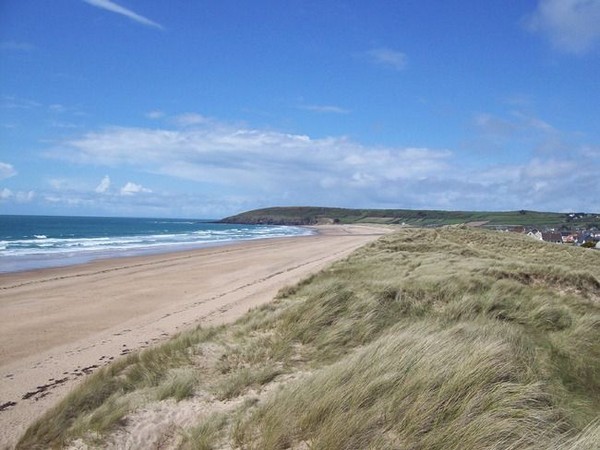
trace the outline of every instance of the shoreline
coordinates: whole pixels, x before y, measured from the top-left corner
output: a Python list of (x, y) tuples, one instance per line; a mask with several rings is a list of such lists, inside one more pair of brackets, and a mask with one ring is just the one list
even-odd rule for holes
[(70, 267), (88, 264), (98, 261), (159, 255), (184, 252), (229, 245), (257, 240), (307, 236), (317, 233), (312, 226), (295, 226), (294, 228), (309, 230), (311, 233), (304, 235), (257, 237), (238, 239), (228, 239), (190, 243), (165, 243), (154, 246), (138, 246), (140, 247), (87, 250), (72, 252), (44, 253), (34, 253), (25, 255), (9, 256), (2, 257), (3, 267), (0, 268), (0, 275), (21, 273), (48, 269)]
[(319, 234), (284, 238), (261, 239), (238, 242), (229, 245), (170, 253), (98, 260), (81, 265), (4, 274), (0, 274), (0, 337), (3, 343), (0, 354), (0, 444), (11, 446), (29, 424), (60, 399), (89, 374), (119, 357), (162, 341), (185, 329), (200, 325), (207, 326), (231, 322), (243, 315), (247, 310), (270, 301), (282, 287), (295, 283), (391, 230), (374, 226), (337, 226), (318, 226)]

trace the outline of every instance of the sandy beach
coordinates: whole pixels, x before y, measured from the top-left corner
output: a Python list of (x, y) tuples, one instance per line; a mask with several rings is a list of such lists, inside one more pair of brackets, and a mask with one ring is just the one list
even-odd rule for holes
[(139, 257), (110, 259), (77, 266), (0, 275), (0, 425), (0, 445), (11, 447), (29, 424), (89, 374), (118, 357), (161, 341), (185, 329), (199, 324), (210, 325), (231, 322), (252, 308), (271, 300), (280, 288), (294, 283), (347, 255), (354, 250), (388, 232), (385, 228), (362, 226), (318, 226), (319, 235), (291, 238), (260, 240), (198, 250)]

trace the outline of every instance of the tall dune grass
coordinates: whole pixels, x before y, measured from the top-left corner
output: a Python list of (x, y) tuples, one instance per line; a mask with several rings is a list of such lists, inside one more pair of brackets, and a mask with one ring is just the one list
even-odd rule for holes
[(161, 400), (170, 397), (181, 399), (192, 394), (194, 378), (188, 375), (177, 374), (174, 369), (189, 365), (194, 354), (194, 345), (211, 338), (217, 329), (198, 329), (175, 337), (163, 345), (136, 353), (131, 354), (105, 367), (85, 380), (82, 384), (29, 428), (17, 444), (17, 448), (34, 449), (61, 448), (71, 440), (87, 433), (97, 437), (120, 424), (128, 413), (145, 402), (144, 395)]
[[(191, 395), (200, 391), (214, 396), (216, 400), (255, 399), (224, 415), (217, 412), (185, 433), (180, 448), (194, 448), (469, 449), (597, 449), (600, 429), (600, 252), (537, 242), (523, 236), (454, 227), (437, 230), (403, 230), (367, 246), (302, 283), (282, 290), (275, 301), (253, 311), (234, 324), (192, 339), (181, 335), (179, 349), (159, 365), (198, 373)], [(119, 418), (106, 420), (106, 425), (92, 425), (105, 416), (126, 417), (150, 390), (173, 379), (167, 369), (156, 371), (139, 356), (137, 360), (122, 361), (98, 374), (28, 431), (21, 444), (59, 445), (86, 433), (81, 417), (88, 417), (88, 430), (107, 434), (114, 427), (125, 426)], [(131, 396), (126, 406), (120, 409), (114, 392)], [(121, 385), (124, 373), (135, 374), (136, 383)], [(208, 341), (212, 347), (212, 357), (201, 352)], [(142, 401), (157, 401), (161, 395), (153, 394)], [(98, 398), (88, 405), (85, 398)]]

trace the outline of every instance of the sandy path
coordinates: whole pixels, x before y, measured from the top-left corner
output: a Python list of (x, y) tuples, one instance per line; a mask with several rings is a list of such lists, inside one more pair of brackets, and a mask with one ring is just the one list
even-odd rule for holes
[(316, 236), (265, 240), (177, 253), (100, 261), (79, 266), (22, 273), (0, 275), (0, 444), (11, 446), (30, 423), (88, 374), (119, 356), (167, 338), (177, 332), (196, 324), (215, 324), (233, 321), (252, 307), (270, 301), (281, 287), (294, 283), (389, 231), (381, 228), (357, 226), (324, 226)]

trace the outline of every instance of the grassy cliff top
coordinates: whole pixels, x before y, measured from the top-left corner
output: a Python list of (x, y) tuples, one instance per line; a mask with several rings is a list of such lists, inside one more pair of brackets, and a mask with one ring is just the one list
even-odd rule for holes
[(493, 225), (551, 227), (570, 226), (574, 224), (587, 226), (594, 223), (600, 225), (600, 214), (589, 214), (576, 218), (564, 213), (525, 211), (527, 210), (502, 212), (463, 211), (421, 210), (395, 209), (354, 209), (315, 207), (275, 207), (253, 210), (222, 219), (224, 223), (262, 224), (283, 225), (312, 225), (326, 223), (362, 223), (405, 224), (415, 226), (436, 226), (478, 222), (488, 225)]
[(144, 448), (208, 449), (213, 448), (276, 449), (543, 449), (598, 449), (600, 432), (600, 252), (540, 242), (524, 236), (458, 226), (435, 229), (406, 228), (386, 236), (297, 285), (284, 288), (273, 302), (254, 310), (232, 325), (186, 332), (160, 346), (127, 356), (94, 374), (26, 432), (17, 448), (62, 448), (80, 439), (76, 448), (125, 448), (131, 442), (144, 442)]

